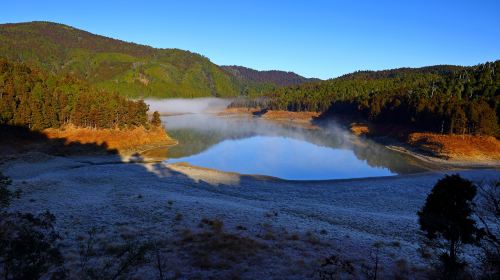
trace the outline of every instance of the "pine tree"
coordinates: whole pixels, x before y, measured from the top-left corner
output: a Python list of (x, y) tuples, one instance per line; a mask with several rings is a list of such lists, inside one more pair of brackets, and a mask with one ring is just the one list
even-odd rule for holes
[(156, 127), (157, 127), (161, 126), (162, 122), (161, 123), (160, 114), (159, 115), (158, 111), (154, 111), (153, 116), (152, 114), (151, 124)]
[(436, 246), (444, 249), (440, 257), (443, 264), (446, 279), (454, 279), (459, 271), (464, 265), (459, 258), (460, 249), (462, 244), (475, 244), (480, 237), (480, 230), (476, 227), (476, 223), (472, 216), (473, 210), (472, 203), (477, 191), (476, 186), (470, 181), (462, 178), (457, 174), (452, 176), (447, 175), (438, 181), (427, 198), (423, 207), (418, 213), (420, 228), (428, 239), (432, 241), (437, 241)]

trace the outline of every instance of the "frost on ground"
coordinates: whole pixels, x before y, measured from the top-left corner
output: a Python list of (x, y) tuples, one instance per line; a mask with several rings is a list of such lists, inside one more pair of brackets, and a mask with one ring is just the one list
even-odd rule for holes
[[(116, 275), (144, 279), (165, 278), (194, 279), (198, 278), (289, 279), (319, 278), (326, 273), (333, 273), (340, 277), (366, 278), (372, 271), (375, 258), (380, 260), (379, 276), (407, 275), (411, 278), (423, 277), (427, 264), (417, 252), (419, 242), (417, 218), (416, 214), (434, 184), (444, 174), (434, 173), (350, 180), (324, 181), (288, 181), (271, 178), (228, 174), (181, 165), (170, 167), (160, 163), (123, 163), (115, 156), (89, 157), (59, 157), (37, 154), (29, 154), (7, 162), (0, 167), (0, 171), (13, 179), (13, 187), (22, 189), (23, 195), (12, 203), (11, 210), (37, 213), (48, 210), (57, 217), (56, 225), (63, 238), (60, 245), (66, 261), (66, 267), (71, 276), (93, 275), (113, 279)], [(500, 178), (498, 170), (470, 170), (459, 172), (465, 177), (475, 181)]]

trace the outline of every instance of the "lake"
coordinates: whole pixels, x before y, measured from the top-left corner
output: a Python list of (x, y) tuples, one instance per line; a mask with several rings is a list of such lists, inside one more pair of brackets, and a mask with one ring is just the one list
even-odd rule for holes
[(163, 122), (171, 136), (180, 142), (177, 146), (152, 150), (145, 153), (146, 156), (160, 156), (168, 163), (185, 162), (197, 166), (238, 173), (264, 175), (293, 180), (308, 180), (339, 179), (386, 176), (421, 172), (427, 170), (422, 162), (412, 157), (388, 149), (372, 141), (354, 136), (334, 123), (320, 129), (310, 129), (279, 124), (256, 117), (238, 117), (218, 116), (214, 114), (194, 113), (162, 117)]

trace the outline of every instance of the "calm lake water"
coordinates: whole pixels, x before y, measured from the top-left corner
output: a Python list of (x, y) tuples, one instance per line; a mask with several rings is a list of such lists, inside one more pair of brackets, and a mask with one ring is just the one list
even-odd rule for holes
[(193, 165), (238, 173), (267, 175), (285, 179), (304, 180), (337, 179), (383, 176), (421, 172), (425, 170), (422, 163), (411, 157), (389, 150), (383, 146), (368, 140), (356, 137), (332, 123), (321, 129), (307, 129), (277, 124), (255, 117), (221, 117), (210, 114), (185, 114), (173, 116), (163, 117), (162, 120), (171, 136), (180, 142), (177, 146), (149, 151), (146, 154), (164, 157), (167, 163), (187, 162)]

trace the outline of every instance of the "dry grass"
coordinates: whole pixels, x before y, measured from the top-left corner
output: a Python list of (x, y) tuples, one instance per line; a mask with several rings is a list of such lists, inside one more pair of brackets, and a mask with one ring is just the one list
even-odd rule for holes
[(493, 137), (489, 136), (456, 135), (444, 135), (428, 133), (411, 133), (408, 138), (408, 143), (441, 157), (454, 160), (473, 161), (482, 161), (486, 160), (493, 161), (500, 161), (500, 141)]
[[(310, 123), (312, 120), (321, 114), (317, 112), (297, 112), (278, 110), (268, 110), (262, 113), (261, 117), (268, 120), (284, 122)], [(257, 108), (228, 108), (218, 114), (221, 115), (252, 115), (261, 111), (261, 109)]]
[(431, 133), (425, 133), (417, 132), (411, 133), (405, 128), (394, 125), (384, 125), (368, 123), (359, 123), (355, 122), (350, 124), (350, 129), (353, 134), (358, 136), (362, 135), (373, 136), (389, 136), (406, 142), (411, 145), (420, 149), (432, 155), (450, 160), (463, 161), (474, 161), (481, 162), (500, 161), (500, 142), (495, 137), (487, 136), (461, 135), (446, 135)]
[(193, 265), (205, 269), (228, 269), (240, 263), (244, 262), (255, 255), (259, 251), (266, 248), (267, 246), (251, 238), (229, 233), (223, 231), (223, 221), (216, 219), (212, 220), (204, 218), (200, 223), (201, 226), (208, 225), (211, 230), (195, 233), (190, 231), (186, 231), (182, 234), (182, 238), (179, 242), (185, 252), (189, 252), (192, 258)]
[(218, 115), (235, 115), (248, 114), (252, 114), (261, 110), (257, 108), (250, 108), (236, 107), (234, 108), (227, 108), (223, 111), (218, 113)]
[(91, 143), (100, 145), (105, 144), (110, 149), (115, 149), (121, 152), (138, 148), (138, 147), (162, 145), (171, 145), (176, 143), (176, 141), (169, 137), (165, 130), (162, 128), (155, 128), (147, 129), (143, 127), (137, 127), (129, 129), (99, 129), (79, 128), (72, 126), (64, 126), (66, 127), (55, 129), (51, 128), (43, 131), (46, 136), (51, 139), (60, 138), (64, 138), (67, 144), (74, 142), (85, 144)]
[(311, 122), (314, 118), (319, 116), (319, 113), (315, 112), (295, 112), (275, 110), (268, 110), (262, 117), (269, 120), (282, 121), (304, 122)]
[(203, 269), (228, 269), (236, 264), (244, 261), (250, 257), (255, 255), (258, 251), (266, 247), (266, 246), (252, 239), (232, 234), (226, 233), (203, 232), (187, 236), (182, 242), (184, 248), (191, 252), (193, 259), (194, 265)]
[(369, 125), (364, 123), (352, 123), (350, 126), (350, 130), (354, 135), (358, 136), (365, 135), (369, 134), (371, 130), (370, 129)]

